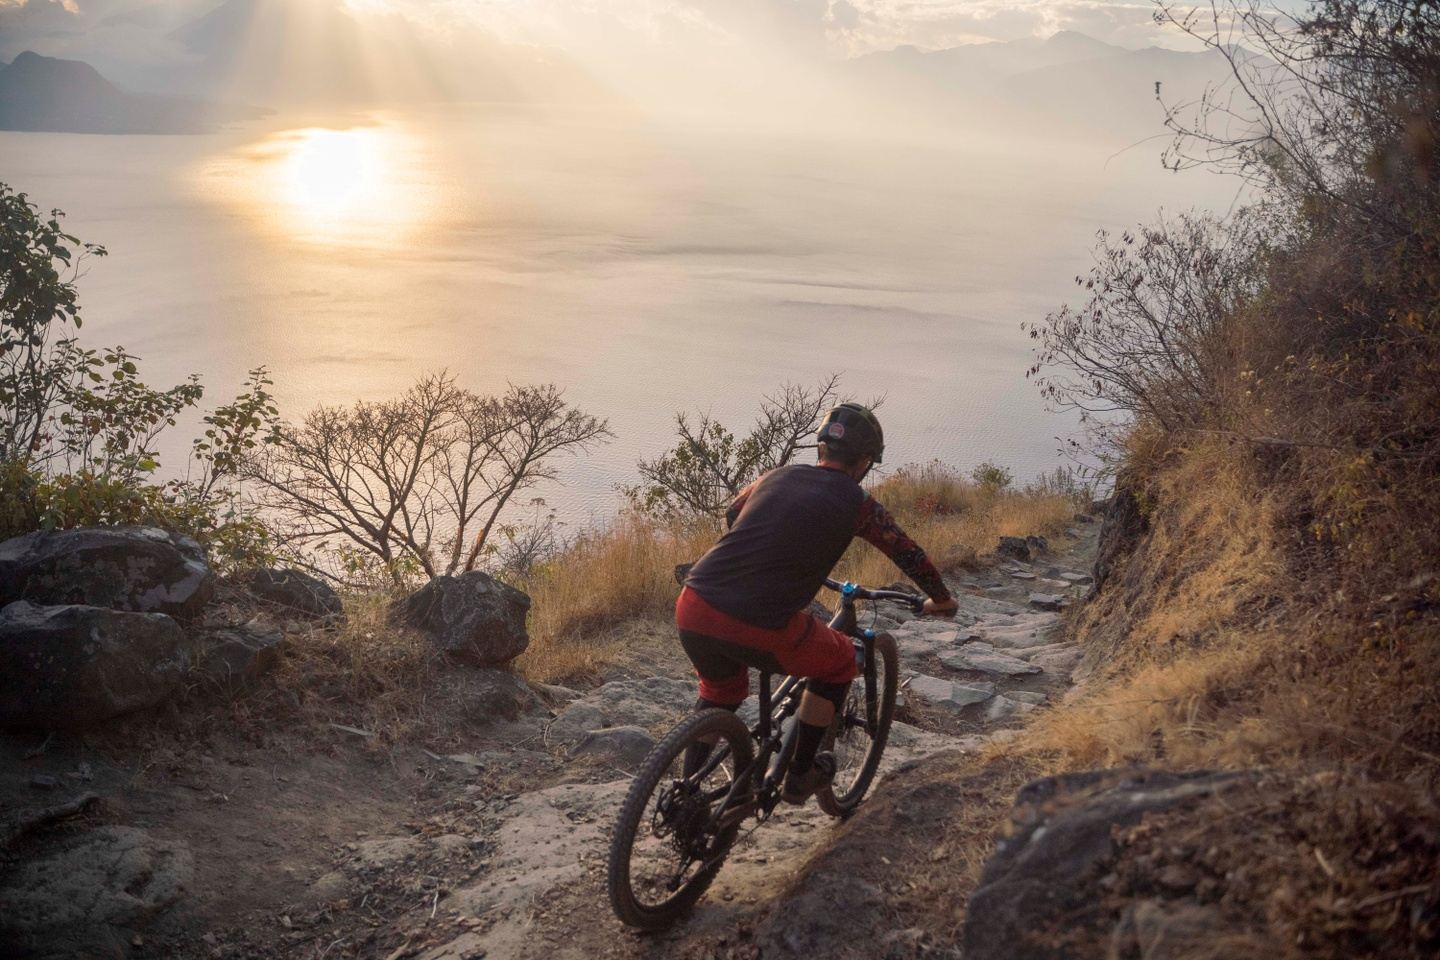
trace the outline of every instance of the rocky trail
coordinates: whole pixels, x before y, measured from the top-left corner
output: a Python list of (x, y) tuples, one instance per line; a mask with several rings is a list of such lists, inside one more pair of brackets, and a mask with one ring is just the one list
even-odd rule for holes
[[(688, 919), (662, 935), (641, 936), (624, 929), (610, 913), (603, 887), (608, 835), (631, 774), (660, 735), (694, 703), (688, 664), (662, 624), (636, 631), (635, 657), (593, 690), (529, 686), (503, 671), (477, 671), (471, 694), (498, 717), (460, 749), (396, 748), (381, 761), (361, 752), (366, 731), (335, 729), (333, 749), (265, 753), (232, 736), (183, 751), (162, 743), (96, 745), (7, 734), (0, 742), (4, 763), (9, 851), (0, 879), (0, 899), (28, 923), (30, 956), (233, 957), (517, 958), (779, 956), (802, 952), (815, 925), (844, 926), (845, 881), (796, 884), (843, 829), (813, 806), (786, 808), (739, 840), (716, 882)], [(1062, 608), (1086, 592), (1099, 524), (1083, 521), (1052, 545), (1010, 541), (1012, 555), (950, 580), (962, 606), (954, 620), (921, 620), (889, 607), (874, 612), (874, 626), (895, 635), (901, 655), (901, 705), (870, 803), (882, 804), (895, 769), (918, 769), (939, 752), (974, 752), (1012, 732), (1071, 687), (1080, 651), (1057, 636)], [(907, 932), (866, 924), (847, 931), (884, 956)], [(887, 838), (849, 833), (847, 842), (868, 844), (874, 859), (902, 873), (886, 856)], [(787, 923), (766, 923), (776, 902), (786, 903)], [(862, 895), (872, 900), (886, 887), (871, 884)]]

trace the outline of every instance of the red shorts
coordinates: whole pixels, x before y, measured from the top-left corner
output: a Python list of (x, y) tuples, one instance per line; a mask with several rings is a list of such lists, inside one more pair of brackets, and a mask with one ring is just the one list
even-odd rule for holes
[(721, 612), (687, 587), (683, 589), (677, 602), (675, 616), (682, 643), (700, 678), (700, 696), (710, 702), (728, 706), (741, 703), (748, 695), (749, 667), (775, 674), (813, 678), (826, 683), (847, 683), (858, 674), (853, 640), (805, 611), (798, 612), (780, 629), (758, 627)]

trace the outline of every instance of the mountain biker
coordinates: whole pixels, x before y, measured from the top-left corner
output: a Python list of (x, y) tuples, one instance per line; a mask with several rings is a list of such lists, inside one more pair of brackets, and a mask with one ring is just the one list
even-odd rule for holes
[[(726, 512), (727, 531), (688, 572), (675, 611), (680, 640), (701, 681), (696, 710), (714, 707), (735, 710), (748, 697), (748, 668), (809, 678), (797, 715), (797, 744), (781, 794), (786, 803), (801, 804), (833, 780), (835, 764), (832, 754), (816, 752), (837, 710), (842, 708), (857, 667), (852, 639), (808, 612), (808, 606), (855, 535), (878, 547), (928, 595), (925, 613), (950, 616), (958, 607), (929, 558), (898, 526), (889, 512), (859, 486), (873, 465), (882, 461), (884, 434), (872, 410), (849, 401), (832, 408), (817, 432), (818, 464), (792, 464), (772, 470), (742, 490)], [(712, 748), (698, 743), (686, 750), (685, 775), (699, 770)]]

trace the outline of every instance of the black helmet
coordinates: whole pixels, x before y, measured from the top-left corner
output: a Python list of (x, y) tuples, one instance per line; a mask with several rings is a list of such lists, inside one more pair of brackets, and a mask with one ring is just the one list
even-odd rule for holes
[(878, 420), (869, 408), (854, 402), (845, 402), (831, 409), (817, 433), (817, 441), (825, 443), (829, 449), (848, 456), (870, 456), (875, 463), (882, 462), (884, 447), (883, 432)]

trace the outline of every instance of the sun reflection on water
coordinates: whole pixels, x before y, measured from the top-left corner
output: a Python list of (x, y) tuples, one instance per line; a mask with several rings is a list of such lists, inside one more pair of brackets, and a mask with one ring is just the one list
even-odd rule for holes
[(385, 247), (404, 242), (430, 215), (432, 191), (423, 179), (422, 144), (415, 136), (394, 123), (336, 129), (320, 127), (281, 130), (221, 158), (204, 171), (205, 185), (270, 229), (296, 241), (342, 246)]

